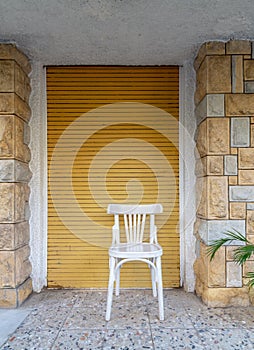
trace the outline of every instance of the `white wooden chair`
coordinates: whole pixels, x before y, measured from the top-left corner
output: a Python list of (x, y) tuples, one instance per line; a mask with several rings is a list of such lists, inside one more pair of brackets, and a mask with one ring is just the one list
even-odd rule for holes
[[(108, 214), (114, 214), (114, 225), (112, 228), (112, 244), (109, 250), (109, 268), (110, 270), (109, 277), (107, 303), (106, 320), (110, 320), (114, 283), (116, 281), (115, 290), (116, 297), (119, 295), (120, 283), (120, 269), (124, 263), (131, 261), (141, 261), (147, 263), (151, 271), (152, 288), (154, 298), (158, 293), (159, 313), (160, 320), (164, 320), (163, 291), (161, 265), (161, 257), (163, 253), (162, 247), (157, 243), (157, 228), (155, 225), (155, 214), (162, 213), (163, 209), (162, 204), (136, 205), (132, 205), (110, 204), (108, 207)], [(149, 241), (144, 243), (144, 236), (146, 218), (150, 214), (149, 237)], [(124, 223), (125, 233), (124, 241), (120, 232), (120, 222), (122, 219)]]

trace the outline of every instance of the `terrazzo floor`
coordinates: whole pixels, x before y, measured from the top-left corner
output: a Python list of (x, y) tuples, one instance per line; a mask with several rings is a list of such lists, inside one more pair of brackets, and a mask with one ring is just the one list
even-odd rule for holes
[(215, 350), (224, 349), (254, 349), (254, 307), (244, 308), (217, 308), (213, 309), (206, 307), (194, 294), (186, 293), (180, 289), (164, 290), (165, 316), (165, 321), (161, 322), (158, 319), (158, 311), (157, 300), (153, 298), (150, 290), (123, 290), (118, 298), (114, 296), (111, 321), (105, 322), (106, 291), (89, 290), (46, 290), (39, 294), (32, 295), (20, 308), (30, 312), (14, 333), (10, 334), (7, 340), (0, 349), (5, 350), (74, 350), (79, 349), (104, 350), (108, 349), (123, 350), (154, 349), (158, 350), (179, 349), (211, 349)]

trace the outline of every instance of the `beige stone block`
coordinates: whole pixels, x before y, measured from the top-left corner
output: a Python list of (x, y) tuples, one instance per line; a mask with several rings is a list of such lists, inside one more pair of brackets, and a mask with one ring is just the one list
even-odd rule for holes
[(226, 116), (253, 116), (254, 114), (254, 94), (227, 94), (225, 96)]
[(239, 181), (239, 185), (254, 185), (254, 170), (239, 170), (238, 181)]
[(14, 98), (15, 110), (15, 114), (21, 118), (25, 121), (28, 122), (31, 116), (31, 110), (28, 104), (24, 101), (18, 96), (15, 94)]
[(28, 297), (32, 292), (32, 282), (30, 277), (26, 281), (16, 288), (0, 288), (0, 308), (15, 308), (21, 305)]
[(26, 121), (29, 121), (31, 114), (31, 110), (28, 104), (24, 101), (17, 95), (13, 92), (7, 93), (0, 92), (0, 114), (7, 114), (7, 115), (11, 114), (15, 114), (21, 118)]
[(217, 253), (212, 261), (210, 261), (210, 257), (208, 257), (207, 252), (207, 246), (202, 243), (200, 245), (200, 256), (196, 261), (194, 265), (194, 270), (197, 277), (205, 286), (215, 287), (219, 286), (224, 287), (226, 282), (225, 259), (225, 247), (222, 247)]
[(254, 127), (253, 123), (250, 127), (251, 130), (250, 131), (251, 135), (250, 133), (250, 136), (251, 147), (254, 147)]
[(208, 71), (207, 76), (208, 80), (207, 85), (207, 93), (230, 93), (231, 91), (231, 61), (230, 57), (224, 56), (208, 56), (207, 58), (206, 56), (207, 63), (207, 67)]
[(240, 169), (254, 169), (254, 148), (239, 148), (238, 162), (239, 168)]
[(203, 98), (204, 98), (206, 94), (218, 94), (231, 93), (231, 56), (206, 56), (197, 72), (196, 79), (195, 105), (198, 105)]
[(243, 79), (243, 57), (238, 55), (233, 55), (232, 58), (232, 92), (235, 93), (243, 93), (244, 88)]
[(26, 219), (26, 204), (29, 198), (29, 187), (27, 184), (21, 183), (16, 183), (14, 189), (15, 193), (14, 212), (15, 222), (25, 221)]
[(19, 307), (29, 296), (32, 292), (33, 290), (32, 286), (32, 282), (31, 278), (28, 278), (24, 283), (17, 288), (17, 303)]
[[(248, 234), (247, 237), (247, 239), (252, 243), (250, 244), (254, 244), (254, 234)], [(250, 260), (253, 260), (254, 259), (253, 255)]]
[(238, 247), (236, 246), (227, 246), (226, 249), (226, 261), (234, 261), (234, 257), (235, 249)]
[(197, 212), (197, 216), (201, 218), (207, 218), (207, 193), (206, 178), (204, 177), (200, 178), (197, 178), (196, 185), (196, 198)]
[(206, 286), (207, 286), (208, 282), (208, 259), (209, 259), (207, 255), (207, 246), (201, 242), (200, 245), (200, 254), (198, 258), (196, 260), (194, 264), (194, 270), (196, 278), (197, 279), (203, 284)]
[(14, 184), (12, 183), (0, 183), (0, 196), (1, 200), (0, 213), (0, 221), (1, 223), (5, 223), (14, 222), (14, 205), (15, 201), (14, 190)]
[(250, 81), (254, 80), (254, 60), (245, 60), (244, 63), (244, 79), (248, 81)]
[(15, 64), (15, 68), (14, 66), (15, 72), (15, 92), (22, 100), (27, 101), (27, 98), (30, 96), (24, 96), (26, 95), (28, 91), (26, 89), (26, 77), (27, 77), (25, 73), (18, 64)]
[(29, 61), (27, 57), (19, 50), (18, 50), (14, 44), (0, 44), (0, 60), (15, 60), (22, 68), (25, 72), (27, 74), (29, 74), (31, 70), (31, 66)]
[(14, 61), (10, 60), (0, 60), (0, 92), (14, 92)]
[(231, 202), (230, 205), (230, 219), (245, 219), (246, 215), (246, 203), (240, 202)]
[(245, 275), (249, 272), (254, 272), (254, 261), (252, 260), (248, 260), (248, 262), (247, 260), (243, 266), (243, 275)]
[(29, 162), (31, 157), (30, 150), (28, 146), (24, 143), (24, 135), (25, 135), (24, 131), (24, 127), (25, 123), (19, 118), (15, 118), (15, 143), (14, 141), (15, 147), (15, 158), (21, 160), (25, 162)]
[(207, 144), (208, 142), (207, 150), (209, 155), (218, 154), (216, 155), (225, 154), (229, 154), (230, 146), (229, 148), (230, 138), (230, 134), (229, 119), (227, 118), (208, 118), (207, 121)]
[(251, 42), (247, 40), (231, 40), (226, 43), (226, 54), (235, 54), (250, 55), (251, 53)]
[(238, 306), (245, 307), (249, 306), (250, 302), (249, 299), (248, 288), (244, 287), (240, 288), (206, 288), (203, 290), (202, 299), (204, 303), (208, 305), (208, 307), (221, 307)]
[(202, 157), (207, 155), (207, 120), (205, 120), (199, 125), (197, 135), (197, 142), (196, 140), (197, 146), (197, 151), (199, 152), (199, 156)]
[(207, 156), (207, 175), (223, 175), (224, 170), (223, 163), (223, 156)]
[(29, 188), (27, 184), (21, 183), (0, 183), (0, 196), (1, 200), (0, 213), (0, 223), (13, 223), (18, 222), (25, 221), (25, 213), (26, 203), (28, 200), (29, 192)]
[(203, 44), (200, 48), (197, 56), (194, 63), (194, 68), (197, 70), (202, 62), (206, 55), (224, 55), (225, 53), (225, 44), (224, 42), (212, 41), (211, 42), (207, 42)]
[(243, 56), (245, 60), (251, 59), (251, 55), (245, 55)]
[(25, 245), (15, 251), (15, 281), (16, 285), (20, 285), (22, 283), (30, 276), (31, 272), (31, 264), (29, 260), (30, 250), (29, 246)]
[(250, 210), (247, 210), (247, 235), (252, 234), (254, 234), (254, 211)]
[(225, 249), (223, 246), (217, 253), (212, 261), (208, 261), (208, 287), (225, 287), (226, 281), (225, 260)]
[(14, 156), (14, 139), (15, 135), (14, 128), (14, 117), (12, 116), (0, 116), (0, 158), (13, 158)]
[(29, 259), (30, 250), (28, 245), (27, 245), (12, 251), (0, 251), (0, 288), (14, 288), (22, 283), (30, 276), (31, 272), (31, 265)]
[(200, 103), (207, 93), (207, 82), (208, 78), (207, 73), (208, 75), (207, 66), (207, 60), (205, 59), (202, 63), (196, 75), (196, 89), (194, 99), (196, 106)]
[(29, 225), (27, 221), (15, 224), (0, 224), (0, 250), (14, 250), (24, 245), (29, 243)]
[(16, 289), (12, 288), (0, 288), (0, 308), (15, 308), (18, 306), (17, 303), (17, 293)]
[(208, 219), (227, 219), (228, 217), (228, 184), (227, 177), (223, 176), (209, 176), (207, 179), (207, 192), (208, 214)]
[(200, 158), (196, 159), (195, 168), (195, 175), (198, 177), (202, 177), (206, 175), (206, 157), (202, 157), (204, 158)]
[(24, 142), (24, 121), (17, 117), (13, 115), (1, 115), (0, 118), (0, 158), (5, 159), (7, 158), (18, 159), (24, 162), (28, 162), (30, 159), (30, 151), (28, 146)]
[(0, 251), (0, 288), (11, 288), (16, 286), (15, 283), (15, 255), (13, 251)]
[(238, 177), (236, 176), (230, 176), (229, 175), (228, 180), (229, 185), (237, 185), (238, 183)]
[(249, 281), (249, 278), (246, 277), (246, 274), (249, 272), (254, 272), (254, 260), (248, 260), (244, 263), (243, 268), (243, 282), (245, 286), (247, 286)]
[(230, 149), (230, 153), (233, 155), (237, 155), (238, 153), (238, 148), (232, 147)]
[(4, 92), (0, 92), (0, 114), (13, 114), (15, 111), (14, 103), (14, 99), (15, 95), (14, 92), (10, 92), (8, 93)]

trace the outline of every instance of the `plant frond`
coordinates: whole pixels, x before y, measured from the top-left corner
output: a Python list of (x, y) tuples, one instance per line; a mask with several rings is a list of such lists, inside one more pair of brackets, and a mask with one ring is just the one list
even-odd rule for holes
[(232, 230), (229, 230), (225, 232), (224, 233), (225, 236), (233, 241), (233, 240), (237, 240), (245, 243), (251, 244), (245, 236), (243, 235), (237, 230), (233, 228)]
[(248, 272), (244, 277), (248, 278), (249, 280), (247, 285), (251, 288), (252, 287), (254, 287), (254, 272)]
[(234, 252), (234, 261), (241, 265), (242, 264), (254, 254), (254, 245), (250, 244), (247, 244), (247, 245), (236, 248)]
[(207, 253), (209, 257), (210, 255), (210, 260), (212, 260), (220, 247), (227, 243), (229, 244), (236, 240), (242, 242), (247, 243), (248, 245), (249, 241), (246, 239), (247, 238), (240, 233), (240, 232), (235, 229), (234, 229), (224, 232), (224, 235), (226, 237), (216, 240), (214, 240), (209, 243), (209, 247), (207, 249)]
[(207, 249), (207, 255), (210, 256), (210, 262), (213, 259), (216, 253), (221, 246), (230, 241), (232, 241), (232, 239), (228, 238), (223, 238), (216, 240), (212, 241)]

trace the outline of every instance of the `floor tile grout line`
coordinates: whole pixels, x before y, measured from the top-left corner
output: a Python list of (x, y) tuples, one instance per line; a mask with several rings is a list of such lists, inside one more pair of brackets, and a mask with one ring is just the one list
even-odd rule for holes
[(59, 329), (55, 337), (49, 350), (52, 350), (53, 346), (54, 346), (59, 335), (62, 330), (65, 323), (68, 317), (72, 311), (74, 307), (75, 302), (70, 309), (69, 313), (66, 316), (63, 320), (61, 327), (59, 327)]
[(151, 326), (150, 313), (148, 312), (149, 327), (150, 331), (151, 338), (153, 349), (154, 350), (155, 350), (155, 346), (153, 336), (152, 327)]

